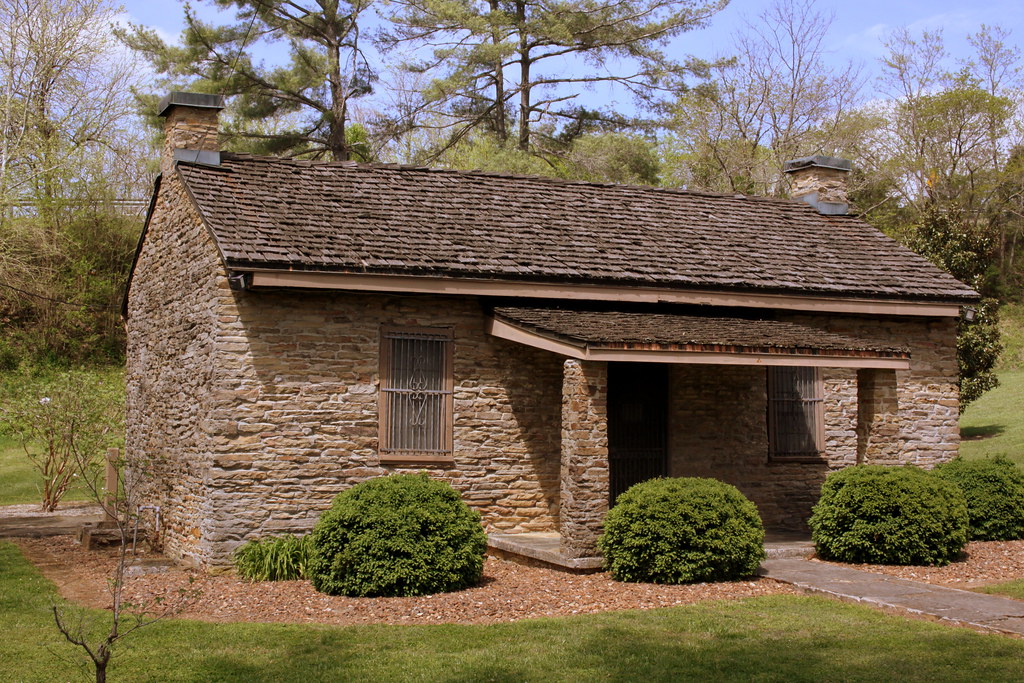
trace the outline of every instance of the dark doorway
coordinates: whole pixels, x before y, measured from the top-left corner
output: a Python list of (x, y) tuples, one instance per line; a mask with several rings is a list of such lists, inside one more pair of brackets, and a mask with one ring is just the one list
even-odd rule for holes
[(608, 432), (610, 483), (610, 504), (614, 504), (619, 495), (634, 484), (667, 474), (667, 434), (668, 366), (662, 363), (609, 363), (608, 394)]

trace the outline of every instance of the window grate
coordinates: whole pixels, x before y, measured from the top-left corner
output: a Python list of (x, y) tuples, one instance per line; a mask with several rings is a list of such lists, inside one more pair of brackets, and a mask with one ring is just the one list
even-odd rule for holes
[(384, 329), (381, 336), (380, 435), (380, 453), (387, 455), (422, 455), (427, 456), (450, 455), (452, 450), (452, 398), (453, 394), (452, 365), (452, 335), (449, 329), (430, 328), (415, 330)]
[(823, 386), (820, 369), (807, 367), (769, 367), (767, 372), (769, 456), (778, 459), (820, 459), (824, 449), (824, 411)]

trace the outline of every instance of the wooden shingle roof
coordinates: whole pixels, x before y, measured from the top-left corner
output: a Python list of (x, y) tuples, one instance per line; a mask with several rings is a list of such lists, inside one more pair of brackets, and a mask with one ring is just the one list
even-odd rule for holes
[(529, 282), (566, 282), (655, 287), (751, 291), (955, 302), (973, 300), (977, 295), (962, 283), (857, 218), (822, 215), (801, 202), (469, 172), (338, 162), (310, 162), (224, 154), (220, 167), (178, 163), (177, 170), (215, 238), (230, 269), (250, 268), (496, 279)]
[(574, 344), (613, 348), (654, 348), (735, 352), (797, 351), (806, 353), (823, 352), (844, 352), (896, 357), (909, 356), (909, 349), (905, 346), (838, 333), (794, 322), (749, 315), (697, 315), (662, 309), (658, 311), (608, 308), (600, 310), (549, 306), (502, 306), (494, 308), (493, 315), (514, 325)]

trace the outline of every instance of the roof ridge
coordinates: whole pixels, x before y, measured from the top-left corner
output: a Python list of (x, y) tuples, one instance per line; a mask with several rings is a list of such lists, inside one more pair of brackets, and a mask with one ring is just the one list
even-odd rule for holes
[(509, 180), (524, 180), (561, 185), (571, 185), (587, 187), (638, 190), (710, 198), (761, 202), (791, 206), (801, 211), (806, 210), (816, 211), (806, 203), (784, 198), (716, 192), (681, 188), (591, 181), (530, 174), (519, 174), (477, 169), (454, 169), (421, 165), (378, 162), (291, 159), (274, 156), (224, 152), (221, 156), (222, 160), (232, 161), (289, 164), (305, 167), (347, 168), (393, 171), (409, 171), (450, 175), (462, 177), (482, 177)]

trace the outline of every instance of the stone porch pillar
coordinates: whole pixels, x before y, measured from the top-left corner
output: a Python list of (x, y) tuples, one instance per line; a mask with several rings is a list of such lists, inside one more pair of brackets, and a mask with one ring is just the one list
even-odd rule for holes
[(857, 418), (857, 462), (869, 464), (900, 465), (904, 442), (898, 405), (896, 371), (884, 369), (859, 369), (857, 374), (858, 409)]
[(608, 508), (609, 486), (609, 473), (607, 423), (607, 363), (566, 359), (563, 369), (560, 500), (559, 530), (561, 535), (560, 554), (569, 559), (598, 556), (596, 543)]

